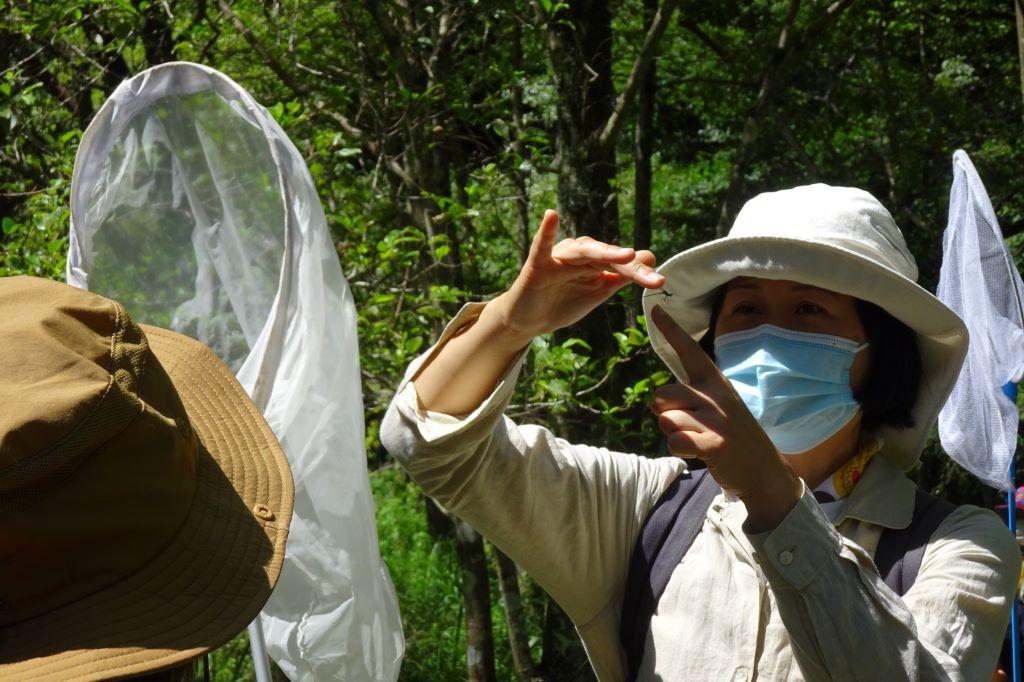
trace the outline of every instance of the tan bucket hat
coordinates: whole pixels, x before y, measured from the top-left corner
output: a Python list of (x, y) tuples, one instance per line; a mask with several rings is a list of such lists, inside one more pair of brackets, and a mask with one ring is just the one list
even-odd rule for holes
[(228, 641), (252, 621), (268, 597), (280, 573), (293, 501), (292, 481), (286, 460), (275, 436), (228, 369), (202, 344), (177, 333), (134, 324), (120, 304), (63, 284), (30, 277), (0, 278), (0, 641), (0, 680), (101, 680), (137, 675), (177, 665)]
[[(891, 215), (878, 200), (864, 190), (816, 184), (757, 195), (744, 205), (728, 235), (674, 255), (656, 270), (666, 278), (662, 289), (645, 292), (643, 303), (649, 320), (652, 307), (659, 304), (693, 337), (699, 339), (708, 329), (713, 301), (717, 289), (735, 277), (746, 276), (778, 280), (791, 280), (845, 294), (874, 303), (915, 331), (922, 358), (923, 379), (912, 413), (915, 425), (906, 431), (883, 427), (877, 435), (884, 441), (882, 452), (904, 470), (912, 468), (917, 462), (942, 407), (958, 377), (968, 347), (968, 332), (962, 320), (948, 307), (917, 283), (917, 265)], [(655, 325), (648, 325), (652, 346), (681, 382), (686, 376), (673, 350)]]

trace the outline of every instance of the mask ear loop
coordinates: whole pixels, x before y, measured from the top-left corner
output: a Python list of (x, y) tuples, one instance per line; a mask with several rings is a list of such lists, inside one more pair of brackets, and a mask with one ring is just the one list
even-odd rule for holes
[[(859, 431), (858, 437), (857, 452), (860, 453), (870, 442), (877, 452), (880, 448), (883, 441), (881, 437), (874, 433), (866, 433), (862, 427)], [(852, 350), (855, 355), (862, 350), (870, 346), (870, 342), (866, 341)], [(863, 404), (858, 399), (858, 412), (863, 416), (864, 409)]]

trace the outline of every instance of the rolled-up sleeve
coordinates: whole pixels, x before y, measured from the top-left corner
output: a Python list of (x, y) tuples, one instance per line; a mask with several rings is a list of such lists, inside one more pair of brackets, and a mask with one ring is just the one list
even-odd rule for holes
[(444, 332), (436, 345), (411, 364), (381, 424), (381, 438), (387, 450), (403, 465), (424, 491), (453, 513), (466, 520), (529, 573), (580, 626), (621, 595), (631, 549), (645, 515), (671, 480), (686, 469), (682, 460), (654, 460), (602, 448), (568, 443), (541, 426), (518, 425), (504, 415), (524, 358), (520, 354), (494, 390), (470, 415), (450, 416), (422, 410), (411, 379), (444, 342), (480, 312), (481, 304), (465, 306)]
[(806, 679), (861, 680), (990, 680), (1003, 639), (1020, 568), (1020, 554), (1012, 537), (994, 514), (976, 507), (960, 506), (943, 521), (928, 543), (916, 581), (901, 599), (880, 577), (869, 554), (836, 531), (806, 488), (800, 501), (778, 527), (766, 533), (748, 535), (775, 596), (797, 659)]

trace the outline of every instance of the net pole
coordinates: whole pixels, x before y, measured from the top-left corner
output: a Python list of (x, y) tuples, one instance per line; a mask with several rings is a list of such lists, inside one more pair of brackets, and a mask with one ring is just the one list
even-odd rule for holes
[(266, 649), (265, 639), (262, 628), (259, 615), (257, 615), (253, 622), (248, 626), (248, 630), (253, 661), (256, 682), (271, 682), (271, 676), (268, 655)]
[[(1015, 590), (1011, 604), (1010, 634), (1011, 638), (1012, 672), (1013, 682), (1021, 682), (1020, 642), (1019, 621), (1019, 601)], [(1015, 456), (1012, 456), (1010, 461), (1009, 476), (1011, 488), (1007, 495), (1007, 522), (1010, 532), (1016, 537), (1015, 468)], [(1009, 382), (1003, 386), (1003, 393), (1016, 405), (1018, 389), (1017, 383)]]

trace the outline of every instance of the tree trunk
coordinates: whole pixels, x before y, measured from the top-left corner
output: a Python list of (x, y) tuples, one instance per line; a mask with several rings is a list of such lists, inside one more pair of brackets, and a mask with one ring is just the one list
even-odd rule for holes
[[(515, 201), (517, 229), (520, 245), (520, 265), (524, 264), (528, 256), (531, 245), (531, 236), (529, 214), (529, 201), (527, 183), (527, 171), (521, 167), (526, 159), (522, 142), (524, 133), (522, 120), (523, 98), (521, 79), (516, 78), (512, 87), (512, 108), (513, 128), (512, 149), (516, 166), (511, 175), (516, 194)], [(512, 35), (511, 56), (513, 69), (517, 73), (522, 70), (523, 65), (521, 25), (519, 21), (512, 21)]]
[(504, 607), (511, 651), (518, 678), (523, 682), (529, 682), (535, 679), (535, 669), (529, 646), (529, 637), (523, 609), (516, 564), (496, 547), (492, 546), (497, 565), (502, 601)]
[[(652, 164), (654, 103), (656, 88), (656, 65), (652, 59), (643, 76), (637, 96), (637, 107), (634, 141), (635, 183), (635, 217), (633, 241), (633, 249), (640, 250), (650, 249), (652, 230)], [(643, 0), (644, 25), (649, 26), (653, 20), (657, 5), (657, 0)], [(642, 301), (643, 289), (638, 287), (635, 290), (635, 306), (638, 315), (642, 310)]]
[[(619, 239), (619, 217), (616, 191), (613, 186), (616, 175), (614, 145), (599, 145), (600, 135), (613, 111), (614, 93), (611, 75), (612, 45), (611, 15), (609, 5), (605, 0), (582, 0), (567, 4), (549, 24), (547, 36), (557, 95), (556, 120), (556, 162), (558, 173), (558, 205), (561, 229), (568, 235), (588, 235), (600, 241), (617, 243)], [(625, 319), (622, 310), (605, 304), (579, 322), (574, 332), (588, 343), (596, 356), (608, 356), (613, 348), (611, 330), (622, 328)]]
[(169, 6), (159, 2), (152, 2), (144, 5), (138, 1), (133, 4), (143, 18), (143, 24), (141, 34), (141, 39), (144, 49), (147, 63), (152, 66), (174, 60), (174, 39), (172, 31), (172, 23), (174, 19), (170, 14)]
[(494, 682), (496, 678), (488, 572), (482, 537), (466, 522), (456, 518), (455, 522), (457, 551), (461, 575), (461, 589), (466, 610), (467, 642), (467, 673), (469, 682)]
[(1024, 0), (1014, 0), (1015, 9), (1018, 49), (1018, 53), (1020, 65), (1020, 76), (1022, 100), (1024, 102)]
[(552, 22), (548, 35), (548, 42), (558, 96), (556, 126), (556, 161), (558, 172), (558, 200), (561, 226), (568, 234), (586, 234), (604, 241), (618, 240), (618, 213), (615, 192), (612, 187), (616, 172), (614, 148), (595, 144), (613, 110), (614, 94), (611, 76), (611, 16), (608, 3), (603, 0), (583, 0), (571, 3), (559, 15), (559, 21)]
[[(612, 79), (612, 4), (604, 0), (578, 0), (558, 4), (554, 16), (547, 16), (546, 33), (548, 51), (554, 77), (556, 94), (556, 163), (558, 174), (558, 205), (561, 229), (568, 235), (587, 235), (610, 244), (620, 242), (619, 213), (615, 187), (616, 173), (615, 139), (626, 111), (631, 107), (640, 81), (675, 8), (677, 0), (665, 0), (656, 12), (620, 97), (616, 99)], [(589, 665), (568, 616), (549, 598), (544, 627), (544, 652), (540, 668), (546, 680), (588, 679)], [(615, 355), (617, 350), (613, 334), (627, 323), (626, 307), (613, 298), (561, 335), (579, 336), (591, 347), (591, 357), (606, 358)], [(589, 413), (585, 419), (566, 419), (565, 434), (569, 439), (602, 438)], [(622, 376), (617, 374), (600, 389), (610, 399), (622, 392)]]
[(539, 669), (541, 678), (547, 682), (573, 682), (595, 679), (590, 665), (582, 651), (582, 646), (574, 647), (567, 643), (579, 640), (571, 620), (550, 596), (545, 595), (546, 599), (542, 637), (543, 654)]

